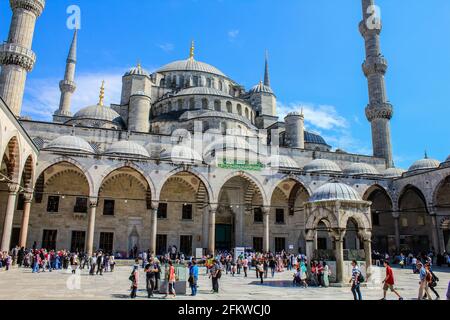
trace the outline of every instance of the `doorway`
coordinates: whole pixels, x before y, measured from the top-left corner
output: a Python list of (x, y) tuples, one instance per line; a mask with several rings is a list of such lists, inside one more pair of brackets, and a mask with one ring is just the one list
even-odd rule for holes
[(232, 248), (232, 225), (226, 224), (217, 224), (216, 226), (215, 239), (215, 244), (216, 250), (231, 250)]

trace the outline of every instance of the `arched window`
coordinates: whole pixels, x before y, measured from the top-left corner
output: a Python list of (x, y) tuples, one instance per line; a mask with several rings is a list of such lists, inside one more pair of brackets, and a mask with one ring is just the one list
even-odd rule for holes
[(202, 109), (208, 109), (208, 99), (204, 98), (202, 100)]
[(198, 87), (199, 85), (199, 78), (198, 76), (194, 76), (193, 79), (193, 85), (194, 87)]
[(182, 89), (183, 88), (185, 87), (185, 78), (182, 74), (179, 78), (179, 82), (180, 80), (179, 85)]
[(172, 110), (172, 103), (170, 100), (168, 103), (168, 108), (167, 112), (171, 112)]
[(238, 115), (242, 116), (242, 107), (239, 103), (237, 106), (237, 111)]
[(226, 104), (226, 108), (228, 113), (232, 113), (232, 103), (229, 101), (227, 101)]
[(224, 136), (226, 134), (227, 128), (227, 123), (225, 122), (221, 122), (221, 132)]
[(161, 79), (160, 82), (160, 87), (164, 87), (165, 85), (165, 79)]
[(249, 118), (249, 113), (248, 108), (245, 108), (245, 116), (248, 120)]
[(218, 88), (221, 92), (223, 89), (223, 85), (222, 81), (219, 80), (218, 83)]
[(207, 87), (211, 88), (212, 86), (212, 82), (211, 78), (208, 78), (207, 81)]
[(191, 110), (195, 109), (195, 100), (194, 98), (190, 98), (189, 103), (189, 109)]
[(214, 103), (214, 110), (217, 111), (221, 111), (221, 101), (219, 100), (215, 100)]
[(183, 100), (182, 99), (178, 99), (178, 103), (177, 101), (178, 105), (178, 111), (181, 111), (183, 108)]

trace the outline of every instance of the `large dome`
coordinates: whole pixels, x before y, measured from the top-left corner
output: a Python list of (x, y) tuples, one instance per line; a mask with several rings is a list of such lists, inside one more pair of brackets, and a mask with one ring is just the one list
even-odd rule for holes
[(362, 163), (355, 163), (348, 166), (348, 167), (344, 169), (344, 174), (351, 176), (373, 175), (379, 175), (379, 172), (372, 166), (368, 164)]
[(101, 105), (93, 105), (84, 108), (80, 110), (74, 115), (73, 120), (84, 120), (82, 119), (99, 120), (113, 122), (118, 124), (122, 124), (122, 119), (120, 115), (115, 111), (109, 107)]
[(113, 143), (104, 153), (104, 155), (117, 156), (129, 157), (146, 158), (150, 158), (149, 154), (145, 148), (139, 144), (135, 142), (124, 140)]
[(77, 152), (85, 153), (94, 154), (95, 152), (91, 145), (86, 141), (80, 137), (72, 136), (61, 136), (53, 140), (42, 150), (60, 151), (71, 152)]
[(342, 171), (338, 165), (332, 161), (325, 159), (315, 159), (305, 166), (304, 169), (306, 172), (315, 173), (324, 172), (328, 172), (341, 173)]
[(438, 168), (440, 166), (440, 162), (438, 160), (427, 158), (429, 157), (425, 157), (424, 159), (417, 160), (417, 161), (413, 163), (413, 164), (408, 170), (408, 172), (410, 172), (422, 170), (426, 170)]
[(203, 72), (217, 75), (225, 77), (227, 76), (222, 72), (216, 68), (208, 64), (194, 60), (193, 58), (188, 58), (190, 59), (176, 61), (168, 64), (160, 68), (157, 72), (160, 73), (174, 71), (192, 71)]
[(309, 201), (311, 202), (320, 201), (331, 201), (335, 200), (352, 201), (362, 201), (361, 197), (355, 189), (345, 184), (337, 182), (330, 182), (332, 183), (327, 183), (320, 187), (314, 192)]

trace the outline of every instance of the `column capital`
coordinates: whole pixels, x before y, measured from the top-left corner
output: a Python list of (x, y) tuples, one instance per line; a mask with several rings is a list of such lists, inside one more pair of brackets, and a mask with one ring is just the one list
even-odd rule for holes
[(218, 204), (209, 204), (209, 209), (210, 213), (216, 213), (218, 209)]
[(268, 215), (270, 214), (270, 210), (271, 208), (267, 206), (263, 206), (262, 205), (261, 210), (264, 215)]
[(345, 235), (346, 230), (344, 229), (336, 228), (331, 230), (331, 234), (335, 241), (339, 242), (343, 242)]
[(151, 210), (158, 210), (159, 206), (159, 202), (157, 201), (152, 201), (151, 204)]
[(33, 198), (33, 193), (26, 192), (22, 195), (24, 195), (24, 199), (25, 203), (31, 203)]
[(398, 211), (394, 211), (393, 210), (392, 215), (394, 219), (399, 219), (400, 217), (400, 212)]
[(8, 183), (8, 193), (10, 194), (14, 194), (19, 192), (20, 188), (19, 184), (12, 182), (14, 183)]
[(92, 208), (96, 208), (98, 205), (98, 199), (96, 198), (89, 198), (89, 207)]

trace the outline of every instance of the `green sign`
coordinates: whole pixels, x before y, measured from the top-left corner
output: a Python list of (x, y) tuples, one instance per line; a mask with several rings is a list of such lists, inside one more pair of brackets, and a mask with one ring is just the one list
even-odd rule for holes
[(261, 171), (264, 166), (260, 163), (253, 164), (237, 163), (227, 163), (225, 162), (218, 165), (220, 168), (227, 169), (239, 170), (256, 171)]

